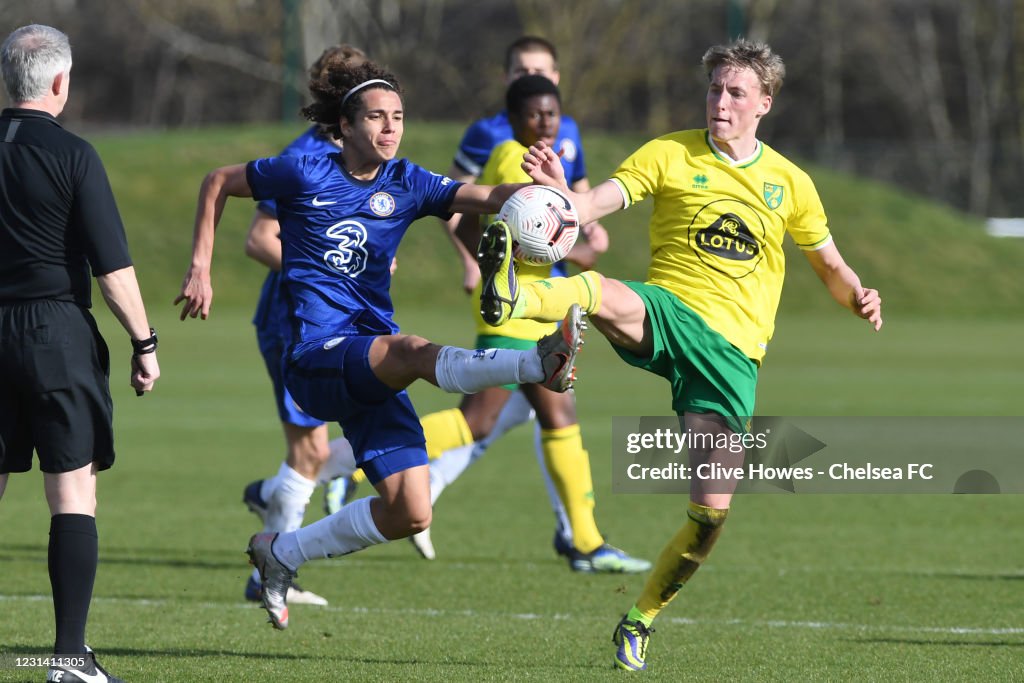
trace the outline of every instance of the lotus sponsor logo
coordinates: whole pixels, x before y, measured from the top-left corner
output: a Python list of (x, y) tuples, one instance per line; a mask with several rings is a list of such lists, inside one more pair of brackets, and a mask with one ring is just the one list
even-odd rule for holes
[(755, 258), (760, 252), (760, 248), (752, 234), (739, 217), (731, 213), (726, 213), (716, 220), (712, 225), (697, 232), (697, 245), (706, 252), (732, 260), (745, 261)]
[(764, 208), (758, 209), (736, 199), (720, 199), (708, 203), (697, 212), (689, 226), (688, 241), (695, 254), (705, 265), (734, 279), (745, 277), (754, 271), (764, 258), (764, 250), (767, 231), (764, 222)]

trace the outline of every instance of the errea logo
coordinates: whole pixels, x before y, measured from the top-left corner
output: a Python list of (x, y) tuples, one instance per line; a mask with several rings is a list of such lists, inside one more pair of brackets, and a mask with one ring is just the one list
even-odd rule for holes
[(708, 189), (709, 179), (707, 175), (702, 173), (695, 175), (692, 179), (693, 183), (691, 187), (694, 189)]

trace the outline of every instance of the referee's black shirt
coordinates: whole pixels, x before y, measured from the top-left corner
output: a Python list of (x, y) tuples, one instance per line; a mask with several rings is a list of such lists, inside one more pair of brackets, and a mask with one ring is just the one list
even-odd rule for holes
[(42, 111), (9, 107), (0, 112), (0, 304), (43, 299), (71, 301), (85, 307), (91, 306), (90, 266), (93, 275), (103, 275), (131, 265), (124, 229), (103, 165), (93, 147), (86, 141), (64, 130), (54, 117)]

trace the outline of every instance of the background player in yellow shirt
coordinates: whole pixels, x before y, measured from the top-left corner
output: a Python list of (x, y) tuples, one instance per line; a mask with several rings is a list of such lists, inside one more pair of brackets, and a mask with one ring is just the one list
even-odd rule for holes
[[(553, 483), (571, 529), (571, 545), (561, 550), (573, 571), (592, 572), (634, 573), (647, 571), (652, 564), (607, 543), (598, 528), (594, 516), (595, 501), (588, 452), (584, 449), (573, 397), (546, 390), (520, 390), (534, 411), (540, 427), (539, 441), (545, 467)], [(506, 92), (507, 115), (514, 137), (498, 144), (491, 153), (480, 175), (479, 181), (487, 185), (498, 179), (510, 182), (530, 182), (520, 166), (528, 146), (541, 139), (551, 146), (559, 137), (561, 114), (560, 94), (556, 84), (544, 76), (530, 74), (513, 81)], [(513, 385), (488, 389), (464, 397), (458, 409), (423, 417), (428, 452), (436, 446), (437, 430), (430, 425), (436, 419), (458, 420), (478, 440), (492, 433), (499, 415), (517, 388)], [(477, 348), (504, 348), (525, 350), (534, 347), (538, 339), (556, 330), (554, 323), (516, 320), (498, 329), (485, 323), (476, 312)], [(463, 218), (459, 231), (469, 244), (476, 244), (479, 236), (479, 215), (471, 214)], [(570, 257), (576, 263), (595, 263), (597, 255), (587, 240), (580, 240)], [(550, 276), (552, 265), (542, 266), (521, 266), (519, 276), (525, 281), (535, 281)], [(431, 462), (431, 497), (433, 503), (447, 482), (438, 481), (434, 470), (443, 457)]]
[[(665, 377), (672, 384), (673, 408), (689, 431), (717, 436), (743, 432), (753, 411), (757, 372), (771, 336), (784, 276), (783, 235), (789, 232), (835, 300), (878, 330), (882, 326), (881, 299), (877, 290), (865, 288), (834, 245), (817, 192), (807, 174), (756, 138), (758, 123), (769, 111), (784, 78), (784, 63), (767, 45), (742, 39), (708, 49), (702, 61), (710, 82), (706, 99), (706, 129), (675, 132), (647, 143), (624, 162), (611, 178), (584, 194), (574, 194), (581, 221), (597, 219), (652, 196), (655, 204), (650, 226), (652, 257), (646, 282), (623, 282), (589, 271), (573, 277), (551, 279), (519, 286), (511, 266), (511, 241), (507, 226), (498, 221), (486, 228), (481, 242), (482, 316), (494, 326), (514, 318), (557, 321), (574, 302), (580, 304), (626, 362)], [(644, 670), (651, 623), (705, 560), (721, 531), (736, 483), (692, 481), (686, 522), (663, 549), (637, 601), (615, 628), (616, 666), (628, 670)], [(534, 180), (567, 189), (556, 153), (539, 143), (530, 149), (522, 166)], [(744, 452), (690, 448), (690, 465), (713, 462), (732, 468), (742, 464)]]

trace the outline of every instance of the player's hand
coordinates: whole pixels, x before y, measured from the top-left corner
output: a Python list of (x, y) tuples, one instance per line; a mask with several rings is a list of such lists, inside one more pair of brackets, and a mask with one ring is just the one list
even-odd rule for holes
[(867, 289), (859, 286), (854, 289), (852, 300), (852, 309), (855, 314), (871, 323), (876, 331), (880, 330), (883, 324), (881, 309), (882, 300), (878, 291), (874, 289)]
[(393, 276), (398, 267), (397, 256), (392, 259), (389, 269), (389, 274)]
[(538, 141), (524, 154), (522, 168), (536, 183), (560, 188), (565, 190), (569, 190), (559, 155), (543, 141)]
[(181, 302), (185, 302), (179, 318), (184, 321), (187, 317), (207, 319), (212, 302), (213, 294), (209, 271), (200, 271), (191, 266), (186, 273), (182, 286), (181, 292), (174, 301), (175, 306)]
[(131, 386), (135, 389), (137, 396), (142, 396), (144, 392), (151, 391), (155, 382), (160, 377), (160, 371), (155, 352), (143, 354), (133, 354), (131, 358), (131, 375), (130, 380)]

